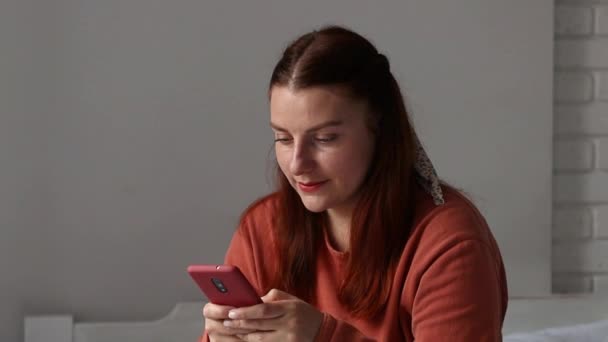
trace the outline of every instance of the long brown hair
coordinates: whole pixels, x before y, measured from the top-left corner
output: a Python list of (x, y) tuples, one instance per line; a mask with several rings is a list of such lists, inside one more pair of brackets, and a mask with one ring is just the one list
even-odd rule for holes
[[(340, 300), (356, 317), (372, 317), (382, 311), (387, 300), (396, 266), (408, 237), (413, 213), (413, 169), (415, 154), (413, 133), (400, 89), (390, 70), (388, 60), (364, 37), (344, 27), (330, 26), (304, 34), (288, 45), (273, 71), (268, 92), (270, 98), (273, 87), (284, 86), (294, 90), (317, 86), (332, 85), (342, 86), (353, 99), (366, 100), (370, 111), (369, 125), (376, 138), (374, 155), (367, 175), (360, 189), (360, 196), (351, 220), (350, 243), (342, 286), (338, 295)], [(326, 213), (314, 213), (307, 210), (299, 197), (277, 165), (277, 214), (275, 218), (276, 249), (279, 256), (278, 266), (273, 285), (305, 299), (310, 299), (314, 289), (309, 285), (315, 283), (315, 255), (323, 236), (323, 227), (328, 223)]]

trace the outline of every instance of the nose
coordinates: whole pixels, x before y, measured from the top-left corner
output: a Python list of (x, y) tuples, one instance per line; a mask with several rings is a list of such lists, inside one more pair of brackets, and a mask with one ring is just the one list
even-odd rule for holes
[(295, 142), (292, 154), (290, 164), (290, 170), (292, 174), (296, 176), (304, 174), (311, 171), (315, 165), (312, 149), (310, 145), (305, 139)]

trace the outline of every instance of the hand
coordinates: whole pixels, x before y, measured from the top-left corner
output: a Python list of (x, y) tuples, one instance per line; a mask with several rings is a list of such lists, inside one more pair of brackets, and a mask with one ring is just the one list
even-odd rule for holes
[(245, 334), (255, 332), (255, 329), (248, 329), (230, 328), (223, 325), (224, 320), (229, 319), (228, 314), (230, 310), (235, 308), (228, 306), (222, 306), (210, 303), (208, 303), (204, 306), (203, 313), (205, 320), (205, 329), (209, 336), (210, 342), (236, 341), (240, 341), (242, 340), (235, 335), (240, 334)]
[(287, 293), (274, 289), (267, 293), (262, 299), (264, 303), (244, 308), (231, 309), (228, 316), (233, 320), (224, 320), (224, 325), (231, 328), (248, 329), (251, 332), (237, 334), (238, 337), (245, 341), (295, 341), (309, 342), (315, 339), (323, 319), (323, 314), (311, 305)]

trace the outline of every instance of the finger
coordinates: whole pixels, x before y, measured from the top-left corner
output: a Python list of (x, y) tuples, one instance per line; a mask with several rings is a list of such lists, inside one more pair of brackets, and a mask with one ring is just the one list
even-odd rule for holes
[(268, 303), (266, 302), (271, 302), (283, 300), (298, 300), (298, 298), (289, 294), (289, 293), (276, 289), (271, 289), (267, 294), (262, 297), (261, 297), (263, 302)]
[(228, 327), (224, 325), (222, 321), (211, 320), (207, 319), (205, 323), (206, 330), (212, 335), (218, 334), (219, 335), (233, 336), (239, 334), (245, 334), (255, 332), (255, 329), (242, 328), (236, 327)]
[(209, 338), (211, 342), (238, 342), (243, 340), (236, 335), (231, 336), (225, 335), (221, 335), (217, 334), (215, 335), (209, 335)]
[(255, 305), (248, 307), (241, 308), (229, 310), (228, 317), (231, 319), (268, 319), (280, 317), (285, 314), (285, 310), (282, 304), (277, 302), (278, 303), (264, 303)]
[(266, 319), (235, 320), (226, 320), (223, 322), (224, 326), (229, 328), (236, 329), (250, 329), (249, 333), (253, 331), (253, 332), (266, 331), (272, 331), (280, 329), (286, 327), (281, 316), (280, 318)]
[(271, 332), (254, 332), (254, 333), (238, 335), (236, 336), (243, 341), (251, 342), (258, 341), (272, 341), (273, 339), (270, 335), (275, 333)]
[(234, 309), (234, 307), (217, 305), (212, 303), (208, 303), (204, 306), (203, 310), (203, 314), (205, 318), (213, 319), (218, 320), (229, 319), (228, 314), (231, 309)]

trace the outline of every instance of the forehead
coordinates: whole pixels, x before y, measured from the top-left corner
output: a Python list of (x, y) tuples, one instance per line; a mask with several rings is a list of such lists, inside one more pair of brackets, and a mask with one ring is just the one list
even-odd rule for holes
[(337, 86), (321, 86), (295, 90), (285, 87), (274, 87), (271, 92), (270, 106), (271, 122), (282, 127), (309, 125), (313, 125), (322, 121), (331, 120), (338, 120), (349, 121), (361, 116), (366, 113), (367, 107), (363, 101), (356, 100), (349, 96), (345, 90)]

